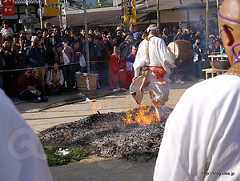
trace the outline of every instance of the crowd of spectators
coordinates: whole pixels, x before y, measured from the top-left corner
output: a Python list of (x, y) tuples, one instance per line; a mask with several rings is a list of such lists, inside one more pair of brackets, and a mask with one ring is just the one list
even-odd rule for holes
[[(59, 93), (63, 90), (76, 88), (75, 72), (87, 72), (86, 53), (85, 49), (86, 41), (86, 32), (83, 30), (74, 31), (70, 28), (62, 30), (54, 26), (48, 29), (36, 30), (33, 32), (22, 32), (14, 33), (8, 24), (4, 23), (3, 27), (0, 34), (0, 87), (4, 89), (7, 94), (11, 96), (18, 96), (20, 99), (42, 101), (47, 101), (47, 95)], [(135, 28), (130, 32), (124, 31), (123, 27), (119, 26), (113, 31), (109, 31), (89, 30), (88, 34), (89, 54), (90, 66), (91, 72), (98, 74), (99, 87), (108, 87), (114, 91), (121, 89), (128, 89), (133, 76), (133, 65), (138, 46), (144, 36), (144, 32), (139, 31)], [(201, 41), (202, 37), (200, 32), (195, 32), (190, 29), (180, 29), (176, 32), (163, 28), (161, 36), (167, 44), (176, 40), (186, 40), (191, 41), (193, 45), (200, 45), (195, 49), (198, 54), (201, 54)]]
[[(85, 34), (84, 30), (74, 31), (70, 28), (62, 30), (57, 27), (53, 26), (49, 29), (36, 30), (33, 32), (23, 32), (14, 33), (11, 27), (5, 22), (0, 34), (0, 86), (9, 96), (16, 96), (22, 99), (41, 101), (47, 101), (47, 95), (61, 92), (61, 90), (72, 89), (76, 88), (75, 72), (87, 72), (86, 51), (85, 47), (86, 43)], [(110, 57), (113, 53), (113, 50), (115, 46), (121, 47), (121, 56), (127, 58), (130, 53), (128, 50), (132, 44), (131, 36), (125, 33), (122, 28), (119, 28), (113, 32), (93, 30), (89, 30), (88, 35), (90, 66), (91, 72), (98, 74), (98, 83), (99, 87), (105, 87), (109, 85), (108, 76), (108, 65)]]

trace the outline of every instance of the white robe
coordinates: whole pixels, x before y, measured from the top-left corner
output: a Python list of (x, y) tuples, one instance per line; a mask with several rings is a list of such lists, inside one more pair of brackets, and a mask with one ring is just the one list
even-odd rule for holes
[(155, 168), (154, 181), (239, 181), (240, 179), (240, 77), (229, 75), (222, 75), (202, 82), (193, 86), (186, 91), (178, 103), (167, 121), (164, 136), (160, 148)]
[(149, 41), (146, 40), (146, 39), (142, 41), (139, 45), (138, 50), (133, 67), (134, 67), (135, 73), (135, 77), (139, 76), (140, 70), (143, 66), (147, 65), (148, 66), (156, 66), (163, 67), (169, 74), (171, 66), (172, 67), (174, 67), (175, 56), (170, 52), (163, 39), (156, 37), (151, 37)]
[[(134, 67), (135, 77), (137, 77), (140, 75), (140, 71), (142, 67), (147, 66), (152, 66), (163, 67), (167, 73), (170, 73), (170, 68), (174, 66), (175, 56), (170, 52), (163, 39), (156, 37), (151, 37), (149, 41), (145, 40), (144, 40), (140, 43), (133, 67)], [(151, 99), (154, 101), (159, 101), (161, 105), (164, 105), (167, 100), (168, 100), (169, 92), (169, 88), (168, 84), (161, 84), (159, 80), (156, 79), (153, 72), (151, 72), (147, 77), (147, 82), (148, 80), (149, 84), (144, 90), (146, 90), (152, 93)], [(160, 111), (159, 108), (155, 107), (156, 110)]]
[(10, 100), (6, 97), (4, 93), (0, 89), (0, 124), (1, 122), (0, 131), (0, 180), (3, 181), (52, 181), (52, 177), (51, 177), (47, 163), (46, 158), (41, 145), (37, 137), (32, 130), (24, 121)]

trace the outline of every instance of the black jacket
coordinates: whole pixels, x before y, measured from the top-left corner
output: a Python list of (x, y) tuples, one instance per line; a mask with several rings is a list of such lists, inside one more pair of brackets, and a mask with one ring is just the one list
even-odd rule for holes
[(38, 67), (45, 66), (46, 62), (47, 64), (46, 56), (46, 52), (44, 48), (37, 48), (31, 47), (28, 52), (27, 55), (27, 64), (31, 66), (32, 67)]

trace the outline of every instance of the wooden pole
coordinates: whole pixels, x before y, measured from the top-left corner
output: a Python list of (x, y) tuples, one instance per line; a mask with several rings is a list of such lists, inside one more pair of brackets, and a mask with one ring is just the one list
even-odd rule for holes
[(39, 5), (39, 11), (40, 25), (41, 29), (43, 29), (43, 17), (42, 8), (42, 4), (41, 0), (38, 1)]
[(187, 25), (188, 27), (187, 28), (191, 27), (190, 26), (190, 15), (189, 8), (187, 8), (186, 12), (187, 10)]
[(206, 28), (206, 47), (208, 51), (208, 44), (209, 30), (209, 0), (206, 0), (206, 24), (205, 22)]
[(68, 4), (67, 0), (62, 1), (64, 2), (63, 6), (63, 10), (62, 8), (63, 12), (61, 12), (62, 14), (61, 13), (61, 18), (62, 28), (65, 29), (67, 28), (67, 18)]
[[(25, 9), (26, 19), (30, 18), (29, 17), (29, 2), (30, 1), (26, 0), (26, 5)], [(29, 28), (27, 24), (27, 22), (25, 26), (24, 25), (24, 29), (26, 32), (28, 28)]]
[(160, 0), (157, 0), (157, 27), (160, 28)]
[(59, 24), (61, 30), (63, 28), (62, 17), (62, 5), (60, 1), (59, 2), (59, 17), (58, 15), (59, 19)]
[(85, 43), (86, 41), (85, 46), (86, 53), (87, 69), (88, 73), (90, 73), (90, 62), (89, 49), (88, 34), (88, 24), (87, 19), (86, 0), (83, 0), (84, 16), (85, 33)]

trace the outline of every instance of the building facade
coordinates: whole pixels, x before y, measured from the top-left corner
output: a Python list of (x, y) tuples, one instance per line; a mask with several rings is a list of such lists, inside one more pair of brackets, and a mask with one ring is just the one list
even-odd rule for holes
[(28, 29), (35, 28), (39, 27), (39, 1), (37, 0), (15, 0), (16, 11), (16, 15), (14, 16), (1, 16), (1, 22), (6, 21), (10, 22), (9, 23), (12, 27), (15, 32), (18, 31), (25, 29)]

